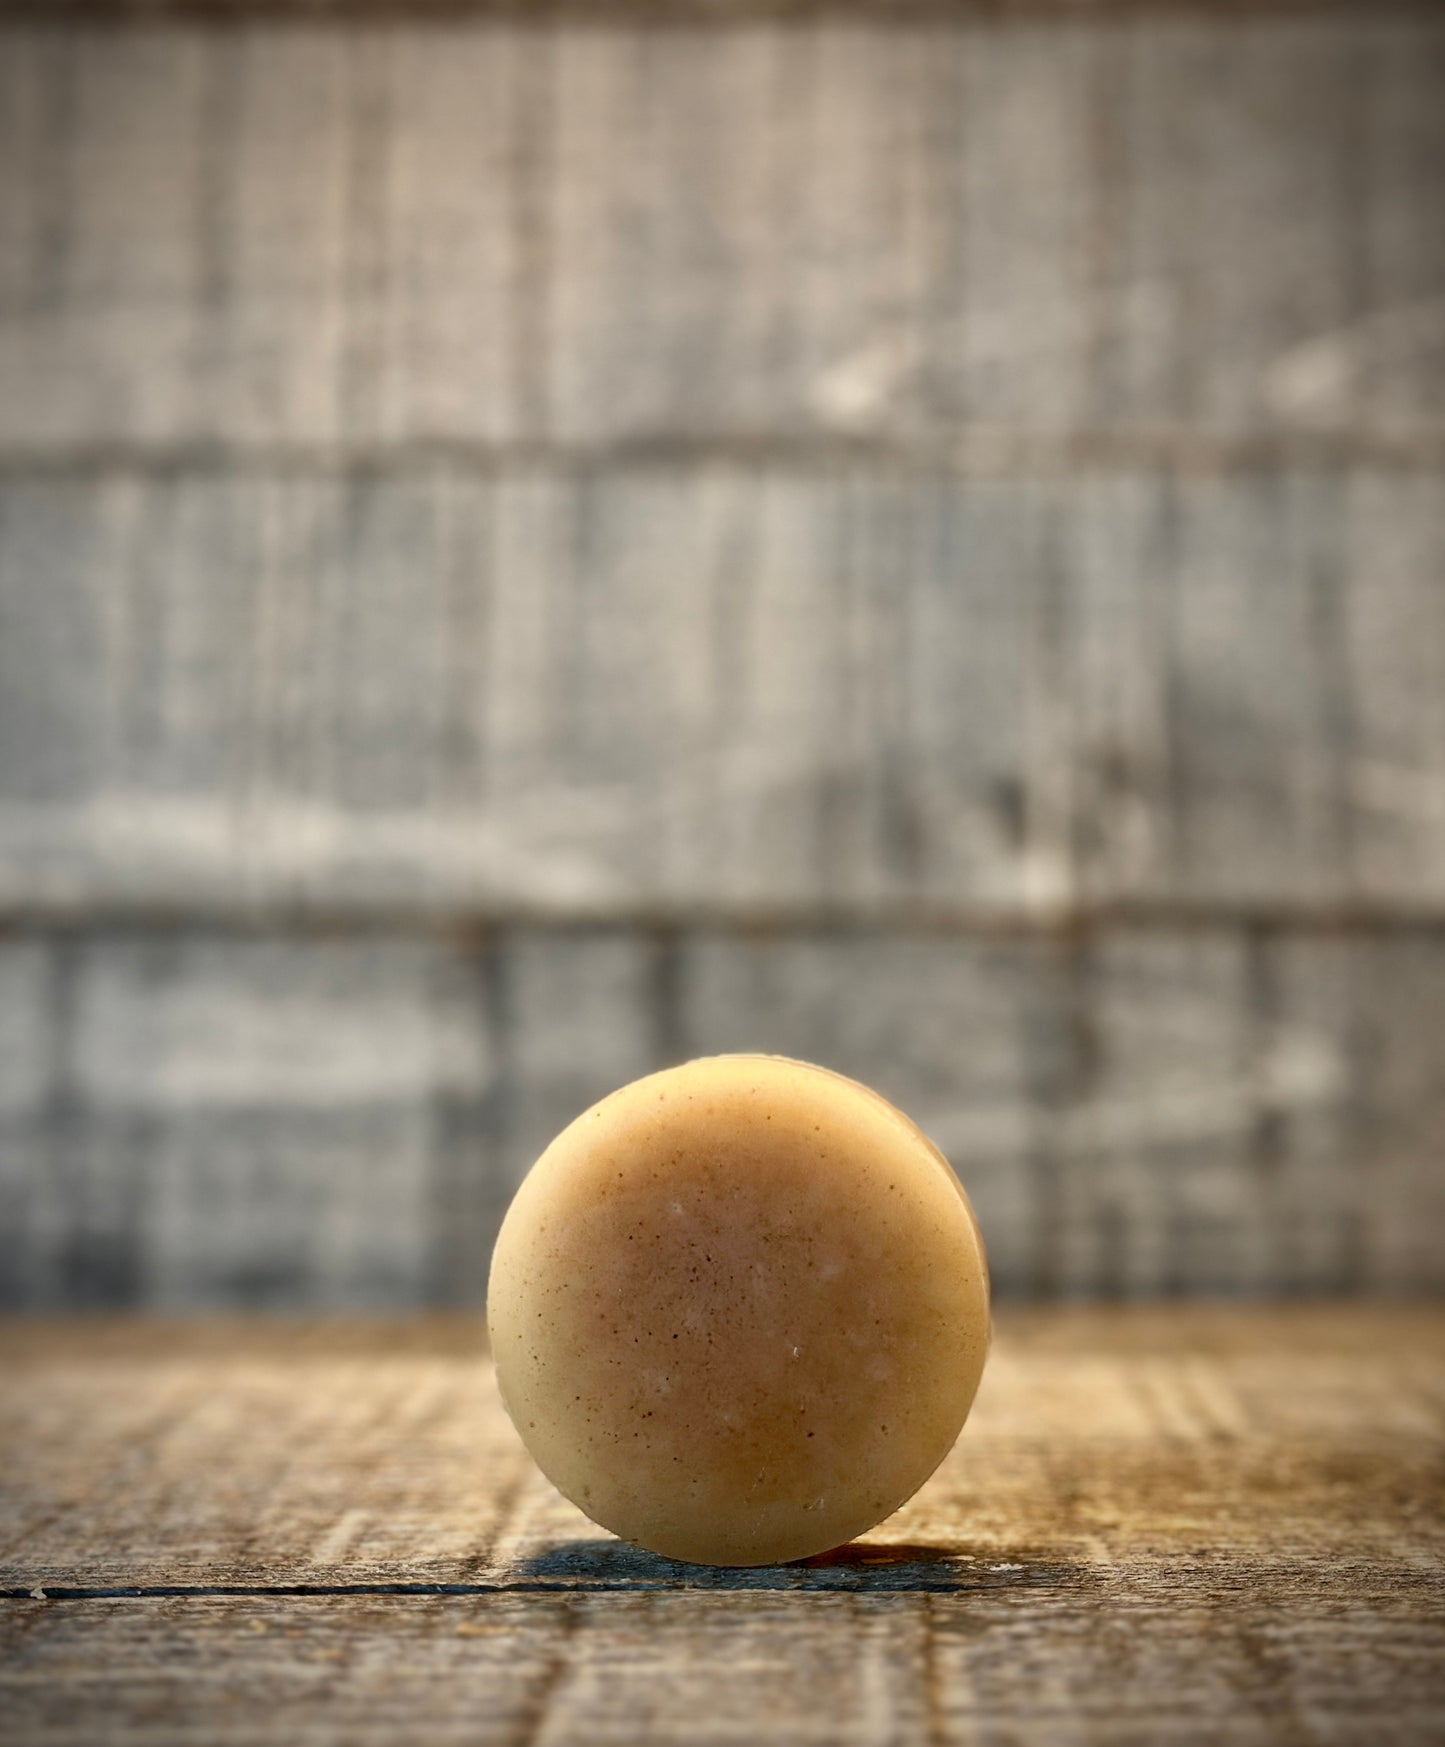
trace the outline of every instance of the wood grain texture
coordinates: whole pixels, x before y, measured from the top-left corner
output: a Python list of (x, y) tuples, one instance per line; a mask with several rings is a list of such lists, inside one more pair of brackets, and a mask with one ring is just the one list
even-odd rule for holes
[(722, 928), (529, 927), (467, 942), (408, 935), (276, 935), (171, 929), (43, 935), (0, 943), (4, 1054), (0, 1083), (0, 1288), (7, 1304), (336, 1305), (478, 1302), (498, 1222), (522, 1174), (555, 1133), (619, 1083), (690, 1055), (760, 1049), (822, 1062), (880, 1088), (947, 1152), (979, 1210), (998, 1289), (1008, 1297), (1439, 1291), (1445, 1067), (1438, 1016), (1445, 944), (1437, 930), (1334, 935), (1265, 928), (1112, 928), (1082, 935), (983, 939), (940, 932), (820, 928), (761, 935)]
[(887, 27), (841, 16), (704, 31), (491, 22), (126, 30), (5, 26), (0, 64), (0, 458), (0, 907), (23, 913), (142, 907), (212, 916), (250, 906), (439, 914), (904, 906), (1050, 915), (1107, 902), (1439, 911), (1445, 902), (1440, 325), (1445, 267), (1435, 214), (1445, 36), (1425, 17), (1030, 23), (959, 16)]
[(0, 8), (0, 1143), (0, 1301), (10, 1305), (472, 1302), (506, 1197), (549, 1134), (621, 1079), (696, 1050), (767, 1046), (839, 1064), (890, 1093), (939, 1135), (977, 1197), (1006, 1293), (1432, 1290), (1442, 1285), (1440, 923), (1445, 914), (1445, 226), (1445, 34), (1432, 10), (1113, 6), (806, 4), (521, 9), (443, 2), (409, 24), (366, 4), (247, 15), (218, 0), (115, 29), (127, 7)]
[(1444, 495), (1435, 476), (1365, 469), (1017, 478), (662, 464), (486, 477), (439, 461), (404, 477), (214, 473), (0, 481), (0, 903), (21, 915), (135, 909), (212, 915), (252, 906), (336, 915), (817, 911), (1055, 916), (1098, 903), (1437, 912), (1445, 905)]
[(1440, 435), (1440, 300), (1445, 281), (1433, 193), (1442, 140), (1439, 24), (1386, 11), (1361, 17), (1051, 21), (978, 17), (890, 24), (825, 13), (791, 25), (742, 20), (728, 30), (532, 28), (505, 21), (211, 31), (181, 22), (138, 32), (5, 26), (11, 160), (0, 281), (18, 288), (0, 329), (0, 452), (64, 455), (85, 445), (480, 440), (940, 434), (971, 428), (1058, 433)]
[(797, 1566), (727, 1573), (669, 1564), (601, 1536), (532, 1470), (499, 1408), (477, 1325), (5, 1325), (0, 1336), (7, 1386), (0, 1408), (0, 1627), (6, 1723), (29, 1741), (82, 1741), (102, 1723), (115, 1741), (387, 1739), (727, 1741), (762, 1730), (775, 1740), (924, 1743), (1019, 1737), (1039, 1742), (1432, 1740), (1445, 1713), (1440, 1627), (1442, 1442), (1438, 1311), (1380, 1309), (1019, 1314), (1004, 1318), (976, 1411), (951, 1458), (911, 1504), (863, 1542)]

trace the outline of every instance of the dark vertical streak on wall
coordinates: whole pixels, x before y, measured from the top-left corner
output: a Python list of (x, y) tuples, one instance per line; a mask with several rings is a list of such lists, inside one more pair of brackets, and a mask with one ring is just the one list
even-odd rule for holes
[(237, 229), (237, 153), (250, 73), (247, 38), (227, 30), (202, 42), (202, 75), (194, 170), (194, 223), (198, 318), (219, 328), (233, 291), (233, 247)]
[(525, 436), (546, 436), (552, 431), (552, 292), (555, 270), (553, 233), (556, 180), (557, 82), (557, 38), (555, 25), (544, 21), (514, 38), (519, 75), (508, 97), (511, 134), (509, 172), (512, 238), (512, 275), (509, 288), (511, 381), (510, 390), (517, 429)]
[(883, 586), (877, 587), (874, 608), (879, 618), (881, 649), (874, 680), (880, 691), (875, 778), (880, 829), (879, 859), (890, 884), (906, 890), (916, 886), (921, 870), (923, 848), (914, 776), (908, 750), (913, 737), (910, 673), (911, 624), (918, 584), (920, 521), (926, 513), (927, 492), (890, 480), (881, 495), (879, 542), (887, 555), (883, 563)]
[(1281, 1178), (1285, 1140), (1285, 1117), (1275, 1095), (1271, 1077), (1281, 1026), (1281, 1001), (1276, 958), (1277, 948), (1273, 930), (1257, 923), (1244, 929), (1246, 1021), (1241, 1030), (1240, 1084), (1248, 1088), (1253, 1108), (1247, 1139), (1251, 1184), (1269, 1248), (1282, 1280), (1298, 1276), (1298, 1264), (1292, 1252), (1297, 1234), (1290, 1228), (1293, 1211), (1284, 1200)]
[[(1069, 1276), (1066, 1221), (1079, 1216), (1077, 1201), (1065, 1180), (1078, 1170), (1076, 1122), (1094, 1087), (1097, 1074), (1093, 1028), (1094, 970), (1091, 941), (1086, 933), (1070, 929), (1058, 943), (1040, 947), (1023, 998), (1024, 1095), (1028, 1117), (1026, 1169), (1029, 1182), (1032, 1245), (1024, 1290), (1031, 1296), (1054, 1297), (1063, 1291)], [(1113, 1259), (1105, 1253), (1099, 1264), (1107, 1269)]]
[(27, 45), (32, 67), (37, 68), (38, 101), (32, 104), (31, 114), (38, 120), (32, 159), (26, 167), (34, 181), (30, 250), (29, 304), (31, 315), (42, 320), (66, 304), (69, 296), (75, 196), (76, 157), (79, 135), (79, 76), (76, 33), (72, 30), (61, 30)]
[(813, 851), (809, 883), (827, 905), (845, 896), (842, 882), (855, 859), (849, 855), (849, 832), (859, 812), (859, 783), (843, 776), (844, 749), (858, 733), (858, 715), (863, 704), (854, 688), (857, 675), (851, 652), (857, 618), (866, 611), (861, 559), (866, 564), (867, 521), (850, 475), (840, 470), (827, 476), (826, 491), (830, 501), (822, 563), (831, 575), (834, 607), (813, 630), (828, 650), (827, 665), (835, 681), (824, 700), (825, 721), (814, 725), (818, 740), (820, 777), (814, 798)]
[(1158, 828), (1164, 840), (1159, 860), (1166, 885), (1188, 877), (1191, 846), (1187, 834), (1188, 807), (1187, 724), (1184, 720), (1176, 650), (1178, 610), (1180, 529), (1176, 479), (1165, 471), (1155, 476), (1155, 503), (1147, 543), (1148, 589), (1158, 600), (1159, 656), (1162, 668), (1163, 715), (1158, 782)]
[[(1067, 1094), (1037, 1062), (1040, 1040), (1035, 1035), (1029, 1043), (1029, 1076), (1028, 1080), (1029, 1136), (1026, 1159), (1022, 1162), (1029, 1181), (1031, 1251), (1023, 1287), (1028, 1296), (1052, 1298), (1059, 1294), (1065, 1272), (1062, 1253), (1064, 1213), (1061, 1204), (1061, 1175), (1067, 1164), (1059, 1155), (1058, 1136)], [(957, 1167), (967, 1187), (966, 1161)], [(1009, 1281), (995, 1282), (995, 1287), (1007, 1290)]]
[(1319, 747), (1328, 789), (1325, 799), (1327, 852), (1346, 890), (1358, 890), (1353, 770), (1358, 734), (1350, 668), (1347, 605), (1349, 591), (1358, 581), (1352, 574), (1344, 509), (1350, 485), (1349, 477), (1334, 476), (1311, 482), (1310, 503), (1313, 538), (1308, 556), (1308, 636), (1318, 664)]
[(344, 326), (339, 393), (342, 432), (374, 429), (377, 423), (377, 391), (386, 367), (384, 310), (390, 286), (387, 243), (391, 126), (392, 33), (360, 28), (348, 37), (344, 233), (345, 240), (344, 299), (340, 313)]
[(1113, 26), (1106, 35), (1094, 33), (1088, 83), (1089, 218), (1087, 228), (1090, 282), (1094, 299), (1089, 318), (1090, 352), (1089, 376), (1093, 417), (1104, 429), (1116, 424), (1122, 409), (1124, 386), (1120, 379), (1121, 311), (1132, 294), (1127, 247), (1128, 204), (1131, 197), (1131, 169), (1127, 130), (1134, 62), (1119, 50), (1118, 37), (1128, 26)]
[[(1372, 163), (1371, 130), (1373, 113), (1380, 98), (1379, 52), (1367, 41), (1359, 41), (1347, 63), (1340, 98), (1339, 152), (1335, 178), (1341, 209), (1339, 231), (1342, 245), (1337, 265), (1344, 307), (1353, 321), (1367, 319), (1378, 301), (1369, 246), (1368, 221), (1372, 197), (1371, 182)], [(1351, 413), (1360, 419), (1369, 416), (1357, 393), (1352, 396)]]
[(1031, 560), (1033, 606), (1028, 660), (1033, 692), (1030, 708), (1027, 787), (1025, 795), (1027, 850), (1046, 875), (1053, 901), (1072, 904), (1077, 896), (1073, 888), (1077, 868), (1071, 824), (1078, 810), (1069, 791), (1077, 759), (1069, 710), (1072, 658), (1078, 635), (1068, 557), (1061, 544), (1069, 537), (1057, 506), (1040, 496), (1029, 507), (1036, 526), (1027, 549)]
[[(1088, 1110), (1099, 1095), (1104, 1072), (1097, 1015), (1098, 983), (1097, 941), (1091, 930), (1073, 930), (1063, 942), (1064, 1017), (1067, 1028), (1068, 1078), (1063, 1106), (1075, 1118)], [(1117, 1194), (1101, 1196), (1095, 1209), (1097, 1269), (1089, 1285), (1100, 1296), (1120, 1296), (1127, 1293), (1131, 1276), (1130, 1235), (1141, 1223), (1141, 1210), (1127, 1205)], [(1057, 1249), (1059, 1234), (1055, 1215), (1054, 1243)]]
[(495, 572), (495, 495), (489, 491), (483, 499), (474, 479), (448, 468), (436, 480), (438, 510), (442, 520), (444, 583), (444, 647), (439, 655), (444, 689), (434, 759), (433, 805), (444, 810), (486, 808), (488, 768), (481, 711), (492, 658), (492, 611), (497, 583)]
[[(444, 981), (449, 985), (463, 977), (478, 1032), (492, 1061), (485, 1084), (464, 1094), (449, 1086), (433, 1095), (430, 1144), (434, 1172), (429, 1210), (432, 1220), (429, 1268), (435, 1300), (450, 1305), (475, 1304), (484, 1292), (490, 1249), (506, 1201), (498, 1180), (507, 1142), (506, 1065), (496, 1058), (504, 1048), (505, 995), (500, 986), (502, 972), (496, 937), (486, 933), (458, 939), (454, 961), (446, 967)], [(453, 987), (438, 987), (432, 997), (438, 1002), (454, 998)]]
[(602, 574), (608, 561), (606, 516), (607, 504), (604, 486), (589, 469), (577, 475), (563, 550), (562, 575), (536, 579), (562, 609), (554, 614), (550, 628), (549, 655), (557, 679), (553, 715), (556, 760), (569, 780), (581, 787), (602, 764), (603, 747), (596, 745), (590, 711), (593, 641), (597, 634), (596, 615), (607, 611), (595, 598), (602, 585)]
[(924, 163), (925, 203), (935, 220), (927, 228), (929, 238), (921, 281), (926, 288), (920, 312), (920, 349), (933, 368), (922, 372), (915, 393), (918, 417), (925, 427), (945, 422), (953, 412), (954, 378), (958, 362), (971, 340), (966, 317), (963, 206), (963, 164), (969, 117), (967, 90), (969, 67), (967, 37), (941, 33), (934, 41), (923, 76), (928, 97), (920, 129)]
[(349, 705), (363, 671), (364, 600), (355, 580), (363, 571), (369, 525), (378, 506), (365, 478), (353, 477), (343, 480), (339, 489), (334, 543), (327, 574), (328, 589), (323, 621), (327, 629), (322, 646), (326, 668), (325, 711), (321, 738), (324, 749), (325, 774), (318, 784), (318, 799), (364, 806), (368, 796), (373, 743), (370, 735), (353, 739), (347, 733)]
[[(770, 46), (772, 63), (768, 85), (760, 95), (759, 116), (772, 148), (765, 195), (770, 232), (783, 238), (798, 233), (805, 194), (799, 183), (808, 153), (798, 149), (796, 131), (805, 128), (813, 113), (817, 81), (817, 25), (776, 33)], [(792, 299), (774, 298), (769, 308), (759, 357), (766, 380), (789, 380), (806, 341), (799, 328), (799, 307)]]
[(163, 729), (167, 619), (166, 582), (174, 561), (176, 492), (163, 487), (136, 508), (137, 524), (126, 549), (115, 554), (124, 566), (116, 580), (122, 597), (127, 669), (120, 692), (126, 706), (119, 746), (125, 777), (141, 783), (157, 765)]
[[(1221, 143), (1207, 135), (1201, 141), (1195, 132), (1200, 109), (1221, 97), (1228, 70), (1219, 57), (1214, 36), (1184, 27), (1181, 44), (1154, 39), (1155, 52), (1146, 63), (1149, 69), (1139, 83), (1146, 114), (1155, 129), (1152, 140), (1158, 158), (1145, 145), (1144, 152), (1177, 181), (1178, 211), (1156, 206), (1149, 214), (1149, 224), (1165, 232), (1163, 299), (1180, 332), (1211, 337), (1219, 319), (1213, 307), (1214, 284), (1208, 275), (1191, 270), (1191, 230), (1207, 216), (1203, 203), (1209, 194), (1213, 158)], [(1191, 345), (1175, 343), (1168, 348), (1164, 395), (1169, 412), (1180, 421), (1199, 414), (1208, 404), (1208, 338)], [(1164, 57), (1188, 58), (1189, 73), (1176, 100), (1159, 75)], [(1199, 213), (1186, 215), (1185, 205), (1192, 200), (1201, 202)]]
[(95, 1144), (86, 1103), (77, 1083), (77, 1009), (84, 941), (69, 939), (59, 944), (51, 959), (49, 1031), (53, 1041), (52, 1080), (44, 1123), (51, 1161), (50, 1180), (41, 1193), (55, 1207), (68, 1209), (69, 1218), (50, 1256), (40, 1247), (39, 1300), (55, 1305), (127, 1305), (137, 1301), (141, 1286), (139, 1249), (145, 1166), (137, 1173), (135, 1156), (123, 1157), (118, 1167), (107, 1160), (102, 1183), (113, 1195), (100, 1194), (90, 1155)]
[(667, 1066), (690, 1059), (694, 1051), (689, 1035), (685, 1014), (682, 953), (677, 929), (659, 926), (648, 931), (646, 980), (648, 1011), (651, 1024), (651, 1054), (658, 1067)]
[(1368, 1214), (1376, 1187), (1381, 1137), (1388, 1134), (1390, 1112), (1380, 1090), (1385, 1068), (1386, 1044), (1373, 1020), (1367, 991), (1376, 973), (1367, 939), (1352, 939), (1344, 946), (1348, 962), (1346, 1036), (1347, 1096), (1343, 1138), (1356, 1191), (1353, 1203), (1340, 1214), (1338, 1289), (1345, 1294), (1357, 1292), (1368, 1283), (1377, 1290), (1397, 1283), (1380, 1279), (1373, 1269)]
[(704, 799), (697, 816), (704, 841), (697, 847), (704, 865), (717, 865), (726, 859), (738, 835), (727, 749), (736, 744), (748, 711), (749, 673), (749, 622), (753, 606), (761, 542), (755, 519), (740, 511), (735, 481), (731, 480), (724, 501), (725, 514), (707, 597), (708, 646), (706, 683), (712, 708), (705, 732), (706, 755), (696, 776)]

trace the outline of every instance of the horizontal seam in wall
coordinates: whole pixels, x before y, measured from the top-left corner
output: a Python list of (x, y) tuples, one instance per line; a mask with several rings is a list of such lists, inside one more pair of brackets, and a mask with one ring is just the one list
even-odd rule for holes
[(400, 934), (459, 939), (525, 931), (583, 934), (732, 934), (742, 936), (820, 936), (896, 934), (966, 938), (1067, 938), (1115, 929), (1270, 932), (1323, 935), (1445, 931), (1445, 903), (1419, 905), (1188, 902), (1173, 901), (1101, 903), (1056, 911), (945, 909), (916, 905), (837, 907), (827, 905), (654, 907), (549, 910), (508, 907), (470, 911), (348, 906), (226, 908), (93, 903), (67, 908), (40, 903), (0, 905), (0, 939), (30, 936), (95, 936), (172, 931), (248, 936), (282, 935), (300, 937)]
[(399, 477), (442, 468), (485, 476), (550, 471), (564, 475), (633, 469), (682, 471), (714, 467), (824, 474), (853, 466), (886, 472), (988, 477), (1021, 474), (1072, 477), (1091, 472), (1153, 471), (1204, 476), (1298, 469), (1344, 470), (1369, 467), (1431, 472), (1445, 467), (1444, 429), (1392, 435), (1361, 433), (1213, 437), (1180, 432), (1092, 433), (1053, 438), (1006, 432), (971, 432), (940, 438), (758, 434), (694, 436), (661, 433), (596, 441), (417, 439), (385, 444), (307, 442), (239, 443), (203, 440), (164, 442), (99, 441), (47, 448), (0, 445), (0, 484), (7, 479), (77, 481), (113, 475)]
[[(278, 27), (384, 24), (411, 32), (426, 26), (493, 23), (539, 31), (568, 26), (665, 29), (671, 32), (716, 31), (761, 23), (777, 27), (802, 27), (833, 19), (886, 29), (902, 26), (1034, 25), (1048, 22), (1064, 26), (1146, 17), (1182, 17), (1230, 26), (1261, 19), (1357, 18), (1359, 9), (1348, 0), (298, 0), (6, 0), (0, 0), (0, 24), (81, 22), (128, 28), (178, 22), (218, 27), (257, 20)], [(1436, 15), (1428, 0), (1376, 0), (1375, 16), (1429, 19)]]

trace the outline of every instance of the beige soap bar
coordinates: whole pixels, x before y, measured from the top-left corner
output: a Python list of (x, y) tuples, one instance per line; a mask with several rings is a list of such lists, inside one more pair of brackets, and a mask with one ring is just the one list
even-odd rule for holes
[(726, 1056), (699, 1060), (634, 1081), (585, 1112), (548, 1147), (519, 1188), (496, 1242), (487, 1313), (502, 1399), (539, 1468), (590, 1518), (623, 1538), (676, 1560), (748, 1566), (796, 1559), (840, 1545), (891, 1515), (930, 1475), (955, 1441), (973, 1401), (990, 1341), (989, 1288), (984, 1250), (972, 1209), (942, 1155), (904, 1115), (869, 1089), (824, 1069), (771, 1056)]

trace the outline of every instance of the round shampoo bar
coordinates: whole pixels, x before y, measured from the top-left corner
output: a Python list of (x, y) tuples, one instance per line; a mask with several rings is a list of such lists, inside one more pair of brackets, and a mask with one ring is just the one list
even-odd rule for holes
[(973, 1210), (941, 1154), (903, 1114), (864, 1086), (821, 1068), (773, 1056), (705, 1058), (634, 1081), (587, 1111), (553, 1141), (521, 1184), (500, 1231), (489, 1284), (488, 1319), (501, 1396), (528, 1449), (549, 1479), (596, 1523), (662, 1556), (707, 1564), (752, 1565), (794, 1560), (840, 1545), (891, 1515), (930, 1476), (958, 1436), (978, 1386), (990, 1338), (988, 1273)]

